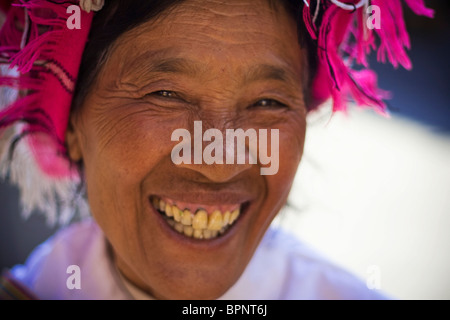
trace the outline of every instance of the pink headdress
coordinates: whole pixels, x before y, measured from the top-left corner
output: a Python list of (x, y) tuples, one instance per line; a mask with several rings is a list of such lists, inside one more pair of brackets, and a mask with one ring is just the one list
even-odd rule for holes
[(74, 181), (79, 177), (66, 156), (65, 133), (67, 125), (79, 67), (94, 13), (88, 13), (78, 9), (80, 14), (78, 28), (69, 29), (67, 23), (70, 13), (70, 6), (74, 4), (78, 5), (78, 0), (69, 1), (19, 0), (17, 1), (1, 1), (2, 9), (8, 9), (5, 23), (0, 32), (0, 61), (3, 65), (0, 86), (12, 87), (15, 91), (2, 89), (2, 95), (3, 103), (9, 104), (0, 111), (0, 129), (9, 128), (4, 132), (0, 132), (0, 138), (3, 142), (3, 151), (0, 145), (1, 174), (9, 174), (11, 180), (19, 185), (25, 212), (29, 213), (36, 208), (45, 211), (51, 223), (57, 222), (57, 201), (63, 201), (59, 207), (66, 207), (65, 213), (60, 215), (60, 221), (69, 219), (73, 201), (71, 189)]
[[(0, 173), (9, 174), (12, 181), (20, 185), (26, 212), (36, 208), (46, 212), (52, 224), (58, 218), (56, 200), (66, 199), (67, 214), (59, 215), (60, 221), (70, 219), (73, 204), (71, 191), (78, 177), (67, 156), (65, 137), (78, 71), (94, 14), (91, 10), (99, 10), (104, 0), (0, 0), (0, 9), (8, 13), (0, 33), (0, 63), (3, 65), (0, 86), (14, 89), (0, 89), (4, 102), (0, 107)], [(401, 0), (348, 0), (344, 2), (336, 0), (304, 0), (303, 19), (311, 37), (317, 41), (318, 69), (312, 85), (312, 95), (315, 106), (332, 97), (334, 111), (346, 111), (347, 100), (354, 100), (359, 106), (370, 106), (383, 115), (387, 110), (384, 101), (388, 96), (387, 92), (378, 89), (376, 75), (368, 66), (366, 57), (373, 50), (378, 50), (378, 60), (411, 69), (411, 63), (405, 50), (410, 48), (410, 41), (404, 24)], [(405, 0), (406, 4), (417, 14), (432, 17), (433, 11), (425, 7), (423, 0)], [(71, 16), (70, 5), (81, 5), (79, 28), (69, 29), (66, 20)], [(373, 9), (381, 12), (378, 26), (369, 25)], [(360, 70), (353, 69), (355, 64), (361, 66)]]

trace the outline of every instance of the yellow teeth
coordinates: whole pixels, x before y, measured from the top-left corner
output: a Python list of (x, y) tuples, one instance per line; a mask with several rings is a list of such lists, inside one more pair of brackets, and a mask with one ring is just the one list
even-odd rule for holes
[(230, 217), (229, 224), (235, 223), (233, 222), (238, 218), (240, 214), (240, 210), (239, 209), (235, 209), (237, 210), (232, 211), (230, 215)]
[(196, 239), (210, 239), (215, 238), (224, 233), (238, 218), (240, 214), (240, 209), (236, 209), (232, 211), (227, 211), (223, 213), (219, 210), (215, 210), (209, 214), (205, 209), (200, 209), (193, 213), (187, 209), (182, 209), (168, 203), (161, 199), (153, 198), (152, 203), (153, 207), (165, 214), (168, 224), (178, 232), (188, 237), (192, 237)]
[(203, 235), (205, 239), (210, 239), (212, 236), (212, 231), (207, 229), (206, 228), (203, 232)]
[(226, 211), (223, 215), (222, 222), (223, 226), (225, 226), (229, 224), (230, 218), (230, 211)]
[(206, 211), (204, 210), (198, 210), (194, 217), (194, 218), (192, 221), (192, 225), (194, 229), (206, 229), (207, 227), (208, 219), (208, 215)]
[(222, 227), (222, 220), (223, 222), (222, 214), (219, 210), (215, 210), (211, 215), (209, 218), (208, 223), (208, 229), (217, 231), (221, 229)]
[(173, 216), (172, 207), (171, 205), (167, 204), (166, 203), (165, 210), (164, 209), (165, 213), (168, 217), (172, 217)]
[(194, 229), (192, 227), (188, 226), (184, 226), (183, 229), (184, 234), (189, 237), (192, 237), (194, 232)]
[(193, 218), (192, 220), (191, 212), (187, 209), (183, 211), (181, 215), (181, 223), (186, 226), (190, 226), (192, 223), (193, 227), (194, 225), (192, 222)]
[(183, 225), (179, 223), (175, 223), (175, 227), (174, 225), (175, 230), (181, 233), (184, 232), (184, 227)]
[(161, 200), (159, 205), (159, 209), (162, 211), (165, 211), (166, 207), (166, 203), (162, 200)]
[(194, 229), (193, 236), (194, 238), (199, 239), (203, 239), (203, 231), (199, 229)]
[(172, 212), (174, 220), (178, 222), (182, 221), (181, 220), (181, 211), (177, 208), (179, 207), (173, 206), (172, 208)]

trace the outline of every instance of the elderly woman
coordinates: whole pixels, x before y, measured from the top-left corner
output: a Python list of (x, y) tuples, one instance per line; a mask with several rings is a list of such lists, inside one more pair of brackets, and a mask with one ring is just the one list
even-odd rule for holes
[[(330, 97), (335, 111), (345, 110), (346, 100), (351, 98), (361, 105), (374, 107), (379, 113), (385, 113), (385, 93), (377, 89), (375, 75), (367, 67), (366, 54), (379, 43), (379, 59), (410, 67), (404, 48), (409, 45), (403, 21), (400, 0), (384, 1), (355, 1), (246, 0), (232, 1), (185, 0), (155, 1), (66, 1), (22, 0), (2, 2), (3, 9), (8, 12), (0, 37), (2, 62), (10, 67), (4, 69), (1, 85), (16, 88), (3, 91), (4, 108), (0, 113), (3, 147), (3, 172), (21, 187), (24, 210), (42, 209), (52, 223), (69, 221), (75, 211), (87, 211), (89, 217), (65, 227), (33, 252), (25, 264), (16, 266), (4, 274), (1, 291), (4, 297), (55, 299), (377, 299), (384, 296), (368, 289), (363, 282), (319, 256), (292, 236), (270, 228), (271, 222), (285, 204), (302, 154), (308, 113)], [(407, 0), (407, 4), (415, 13), (431, 16), (432, 12), (418, 0)], [(356, 72), (351, 64), (361, 64), (364, 68)], [(89, 209), (83, 207), (85, 197)]]

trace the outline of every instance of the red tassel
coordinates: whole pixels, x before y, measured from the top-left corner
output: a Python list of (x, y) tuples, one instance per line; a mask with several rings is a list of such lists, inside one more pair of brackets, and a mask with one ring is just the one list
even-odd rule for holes
[[(383, 100), (388, 99), (391, 95), (377, 87), (376, 74), (368, 68), (367, 56), (373, 50), (377, 50), (377, 57), (379, 61), (384, 62), (388, 61), (395, 67), (401, 65), (407, 69), (412, 69), (412, 64), (406, 52), (410, 47), (410, 41), (403, 18), (402, 4), (400, 0), (372, 0), (370, 4), (379, 6), (382, 14), (381, 19), (381, 29), (370, 30), (366, 25), (367, 17), (364, 6), (352, 13), (329, 3), (326, 6), (318, 32), (318, 48), (319, 65), (317, 74), (313, 82), (313, 97), (318, 105), (328, 97), (333, 98), (333, 111), (346, 111), (346, 98), (351, 98), (359, 105), (365, 105), (372, 106), (378, 113), (385, 114), (386, 106)], [(405, 0), (408, 5), (416, 14), (433, 17), (433, 10), (426, 8), (422, 0)], [(352, 62), (362, 65), (367, 70), (357, 71), (352, 69)], [(305, 24), (309, 24), (308, 15), (304, 13)], [(356, 3), (360, 1), (354, 0), (350, 3)], [(378, 48), (375, 34), (378, 39)], [(348, 59), (343, 58), (348, 54)], [(351, 32), (352, 38), (347, 32)]]
[(407, 4), (415, 14), (425, 16), (431, 18), (435, 17), (434, 16), (434, 10), (427, 8), (426, 8), (423, 0), (405, 0), (405, 1)]
[(304, 5), (303, 8), (303, 20), (308, 31), (312, 39), (315, 40), (317, 39), (316, 30), (316, 28), (312, 21), (310, 9), (308, 6)]

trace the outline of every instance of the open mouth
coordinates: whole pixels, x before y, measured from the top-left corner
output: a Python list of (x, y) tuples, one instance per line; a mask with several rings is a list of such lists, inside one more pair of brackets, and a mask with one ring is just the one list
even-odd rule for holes
[(171, 199), (152, 196), (150, 199), (152, 206), (161, 214), (172, 229), (188, 237), (198, 239), (213, 239), (219, 237), (235, 224), (242, 212), (246, 207), (248, 203), (229, 205), (223, 205), (217, 206), (193, 204), (176, 201)]

